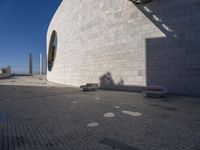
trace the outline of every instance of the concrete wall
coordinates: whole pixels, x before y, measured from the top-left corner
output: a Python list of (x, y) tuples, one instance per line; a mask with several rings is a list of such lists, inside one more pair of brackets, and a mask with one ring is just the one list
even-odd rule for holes
[(90, 82), (99, 82), (99, 78), (107, 78), (112, 84), (121, 85), (137, 86), (156, 85), (163, 85), (168, 86), (170, 93), (186, 95), (200, 95), (200, 46), (199, 42), (200, 30), (200, 0), (167, 0), (156, 0), (144, 5), (136, 5), (127, 0), (64, 0), (57, 11), (50, 24), (47, 36), (47, 47), (49, 47), (50, 36), (53, 30), (57, 31), (58, 39), (58, 44), (56, 58), (52, 71), (47, 73), (47, 79), (50, 81), (70, 85), (78, 86)]

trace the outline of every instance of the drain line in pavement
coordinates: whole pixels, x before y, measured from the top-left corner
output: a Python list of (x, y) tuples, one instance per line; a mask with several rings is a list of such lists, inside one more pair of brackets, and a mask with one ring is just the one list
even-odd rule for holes
[(112, 148), (112, 149), (125, 150), (141, 150), (141, 149), (134, 147), (131, 146), (126, 144), (112, 139), (106, 138), (104, 138), (104, 139), (100, 141), (100, 143), (108, 146)]

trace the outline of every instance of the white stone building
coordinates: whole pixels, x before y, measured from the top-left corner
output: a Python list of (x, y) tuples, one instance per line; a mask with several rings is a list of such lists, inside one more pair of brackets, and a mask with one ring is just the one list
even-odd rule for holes
[(54, 16), (50, 24), (47, 35), (47, 51), (48, 61), (47, 78), (49, 81), (68, 85), (79, 86), (86, 83), (99, 83), (104, 86), (104, 82), (115, 87), (119, 86), (126, 88), (131, 88), (150, 85), (158, 85), (167, 86), (170, 93), (174, 94), (189, 95), (195, 96), (200, 95), (200, 47), (199, 41), (200, 33), (200, 0), (153, 0), (146, 4), (136, 4), (129, 0), (63, 0), (60, 6)]
[(0, 79), (10, 77), (11, 75), (11, 66), (7, 66), (6, 68), (0, 68)]

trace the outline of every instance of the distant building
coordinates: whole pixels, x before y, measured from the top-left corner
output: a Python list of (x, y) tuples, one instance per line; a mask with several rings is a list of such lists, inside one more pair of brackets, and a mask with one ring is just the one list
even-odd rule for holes
[(2, 78), (6, 78), (10, 76), (11, 76), (11, 67), (9, 66), (5, 68), (1, 68), (0, 71), (0, 80)]
[(200, 0), (153, 0), (146, 4), (137, 4), (146, 1), (140, 0), (63, 0), (60, 6), (54, 16), (50, 24), (47, 35), (47, 54), (48, 58), (47, 71), (47, 79), (50, 81), (63, 84), (77, 86), (87, 83), (98, 83), (105, 86), (104, 81), (114, 87), (120, 85), (120, 87), (136, 87), (154, 85), (160, 85), (168, 87), (170, 93), (175, 94), (200, 96), (200, 46), (199, 42), (200, 38)]

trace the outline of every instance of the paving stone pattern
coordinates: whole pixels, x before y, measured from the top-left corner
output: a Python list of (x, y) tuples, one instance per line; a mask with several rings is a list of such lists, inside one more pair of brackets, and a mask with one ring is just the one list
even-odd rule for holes
[[(129, 149), (138, 150), (200, 150), (200, 102), (198, 98), (180, 97), (170, 96), (169, 98), (157, 99), (150, 99), (144, 98), (142, 94), (138, 93), (106, 91), (83, 92), (76, 88), (58, 87), (36, 87), (0, 85), (0, 149), (3, 150), (110, 150), (116, 148), (123, 150)], [(122, 113), (123, 110), (133, 112), (138, 112), (142, 115), (137, 117)], [(109, 112), (115, 113), (115, 117), (110, 118), (106, 118), (102, 115)], [(90, 123), (95, 123), (99, 126), (90, 127), (87, 125)], [(115, 106), (121, 106), (117, 110)], [(97, 96), (99, 100), (95, 100)], [(78, 103), (73, 103), (75, 101)]]

